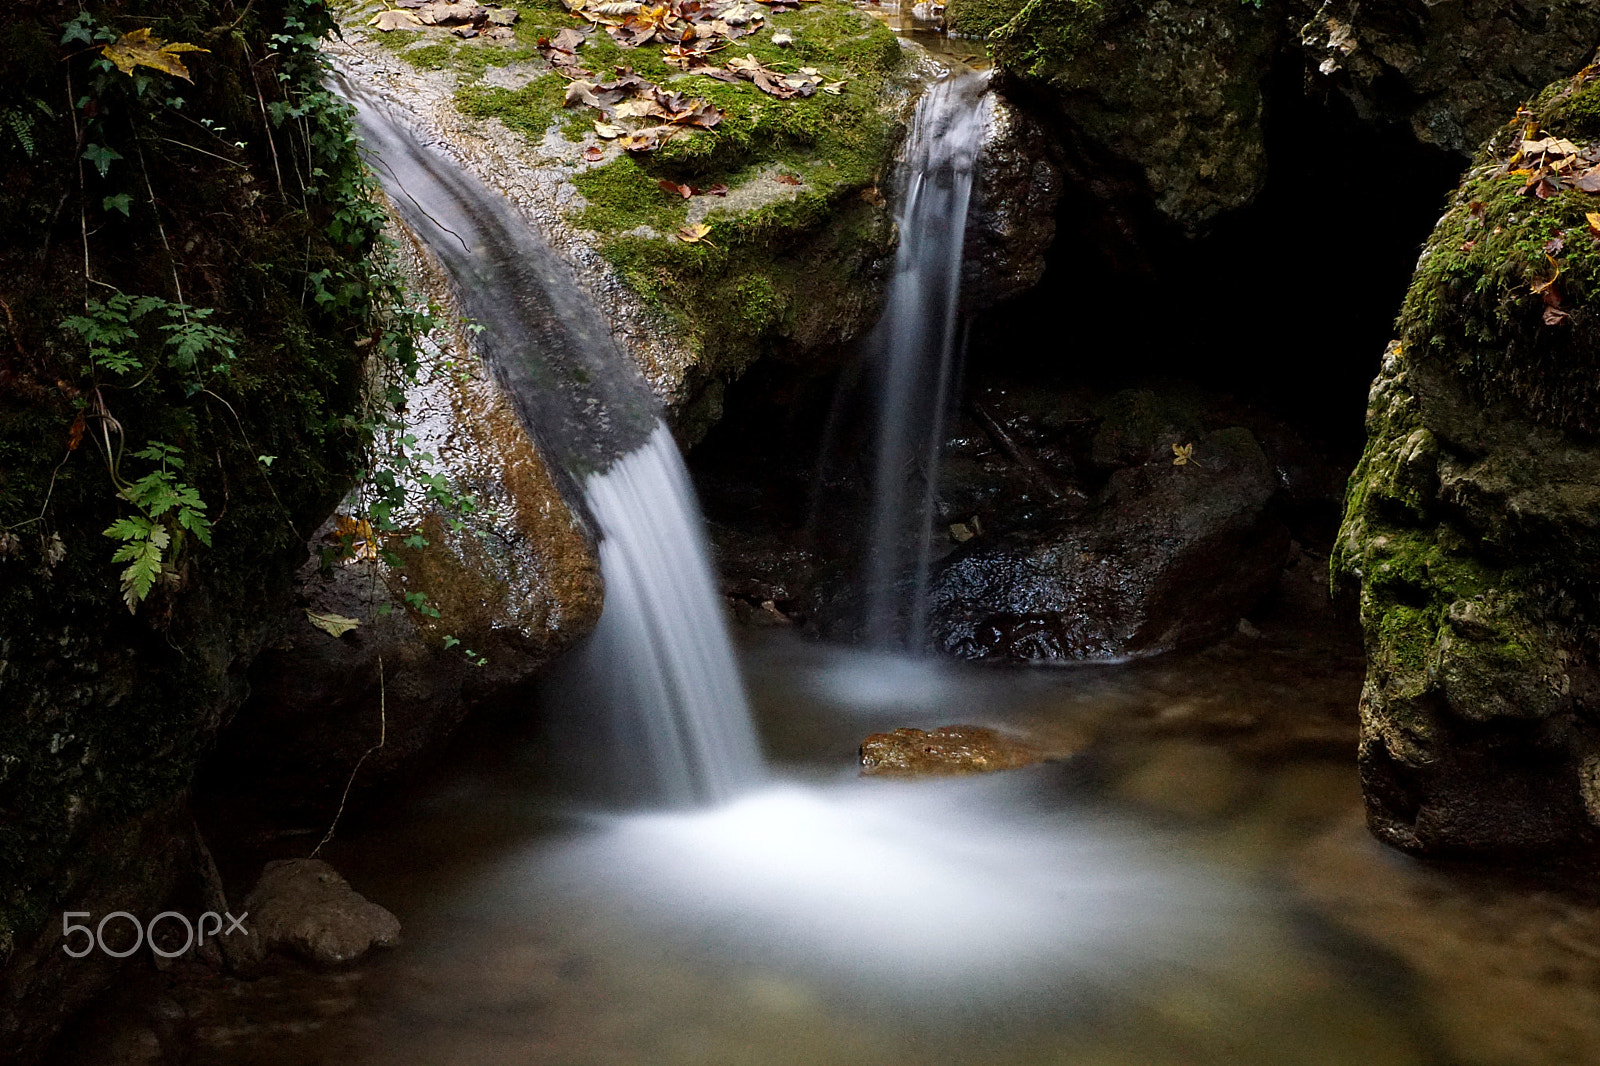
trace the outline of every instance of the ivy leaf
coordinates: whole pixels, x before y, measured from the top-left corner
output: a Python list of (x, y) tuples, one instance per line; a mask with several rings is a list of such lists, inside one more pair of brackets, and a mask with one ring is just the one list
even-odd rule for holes
[(126, 193), (121, 193), (103, 198), (102, 205), (104, 211), (118, 210), (126, 217), (130, 217), (131, 196)]
[(360, 626), (359, 620), (345, 616), (331, 613), (318, 613), (306, 608), (305, 613), (310, 624), (336, 638)]
[(193, 81), (179, 56), (183, 52), (208, 52), (209, 50), (190, 43), (170, 42), (152, 36), (149, 28), (143, 27), (125, 34), (114, 42), (101, 47), (102, 54), (109, 59), (125, 74), (131, 75), (137, 66), (143, 66), (158, 70), (173, 76)]
[(102, 178), (106, 176), (111, 162), (124, 158), (112, 148), (95, 144), (88, 144), (83, 153), (84, 158), (94, 164)]

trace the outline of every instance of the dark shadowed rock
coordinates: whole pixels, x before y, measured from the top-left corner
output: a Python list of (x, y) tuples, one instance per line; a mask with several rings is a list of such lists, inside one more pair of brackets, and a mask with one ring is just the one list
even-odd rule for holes
[(289, 953), (320, 967), (331, 968), (357, 961), (373, 948), (394, 946), (400, 938), (400, 922), (391, 912), (360, 895), (328, 863), (310, 858), (267, 862), (259, 881), (242, 906), (258, 958), (275, 951)]
[[(932, 592), (933, 643), (948, 654), (971, 659), (1080, 660), (1147, 654), (1205, 642), (1232, 631), (1241, 617), (1272, 588), (1287, 556), (1289, 533), (1268, 508), (1277, 488), (1275, 471), (1247, 429), (1214, 430), (1196, 440), (1170, 440), (1166, 454), (1117, 470), (1089, 508), (1074, 520), (1039, 531), (1022, 530), (969, 540), (938, 570)], [(1185, 461), (1173, 449), (1193, 447)]]
[(1048, 153), (1046, 132), (1040, 124), (1001, 95), (991, 91), (984, 100), (987, 122), (967, 223), (962, 285), (962, 303), (969, 312), (989, 307), (1031, 289), (1043, 275), (1056, 230), (1055, 211), (1061, 191), (1061, 174)]

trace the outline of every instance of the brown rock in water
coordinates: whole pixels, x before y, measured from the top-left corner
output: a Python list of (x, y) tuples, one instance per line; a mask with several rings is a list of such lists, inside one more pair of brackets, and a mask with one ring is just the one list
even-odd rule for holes
[(258, 958), (276, 950), (291, 953), (327, 969), (356, 961), (374, 947), (390, 947), (399, 941), (400, 923), (391, 912), (359, 895), (328, 863), (310, 858), (267, 862), (260, 880), (245, 901), (246, 921)]
[(930, 731), (908, 728), (870, 735), (860, 744), (859, 755), (863, 773), (870, 775), (914, 775), (979, 773), (1019, 768), (1043, 761), (1053, 754), (1024, 741), (1004, 735), (991, 728), (954, 724)]

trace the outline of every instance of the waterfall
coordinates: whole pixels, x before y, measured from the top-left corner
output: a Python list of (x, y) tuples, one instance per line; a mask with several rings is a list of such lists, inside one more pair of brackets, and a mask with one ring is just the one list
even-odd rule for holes
[(938, 476), (947, 415), (958, 370), (958, 312), (965, 229), (975, 164), (987, 124), (981, 104), (985, 75), (951, 76), (928, 91), (919, 102), (905, 147), (905, 191), (897, 222), (900, 240), (883, 316), (874, 333), (878, 395), (876, 416), (877, 434), (867, 579), (867, 637), (874, 646), (920, 648), (924, 643)]
[(658, 791), (673, 803), (728, 800), (763, 777), (762, 758), (728, 637), (721, 602), (714, 585), (701, 520), (681, 457), (666, 425), (659, 425), (645, 445), (586, 481), (585, 496), (603, 534), (600, 556), (607, 597), (600, 625), (585, 652), (590, 677), (602, 680), (620, 732), (639, 731), (658, 777)]
[(425, 145), (389, 104), (340, 77), (336, 86), (354, 104), (357, 127), (394, 208), (449, 275), (463, 311), (482, 327), (476, 343), (543, 455), (555, 464), (569, 496), (581, 484), (580, 506), (598, 526), (601, 569), (606, 589), (602, 618), (582, 660), (587, 668), (577, 682), (620, 720), (613, 728), (640, 743), (624, 755), (635, 778), (641, 753), (648, 759), (660, 798), (676, 803), (721, 801), (764, 776), (764, 765), (705, 546), (703, 522), (680, 454), (661, 417), (661, 406), (629, 356), (620, 348), (572, 270), (498, 193)]

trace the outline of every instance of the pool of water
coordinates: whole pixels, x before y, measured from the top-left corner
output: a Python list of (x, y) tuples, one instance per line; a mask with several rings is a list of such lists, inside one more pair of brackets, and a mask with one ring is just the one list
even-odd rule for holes
[[(134, 970), (120, 996), (96, 1008), (58, 1061), (238, 1064), (874, 1064), (909, 1063), (1234, 1064), (1593, 1063), (1600, 924), (1590, 903), (1551, 886), (1420, 864), (1383, 850), (1363, 833), (1352, 754), (1361, 657), (1342, 632), (1287, 625), (1197, 654), (1113, 667), (1023, 670), (973, 669), (806, 643), (785, 630), (744, 633), (742, 662), (774, 772), (770, 783), (726, 805), (699, 811), (631, 807), (595, 790), (603, 754), (570, 715), (479, 723), (430, 778), (391, 806), (350, 823), (324, 854), (358, 889), (401, 916), (404, 943), (350, 971), (319, 975), (282, 962), (251, 983), (188, 967)], [(854, 748), (873, 730), (959, 722), (1021, 731), (1064, 754), (1060, 760), (1008, 774), (912, 781), (859, 777)], [(288, 837), (265, 850), (290, 855), (300, 844)]]

